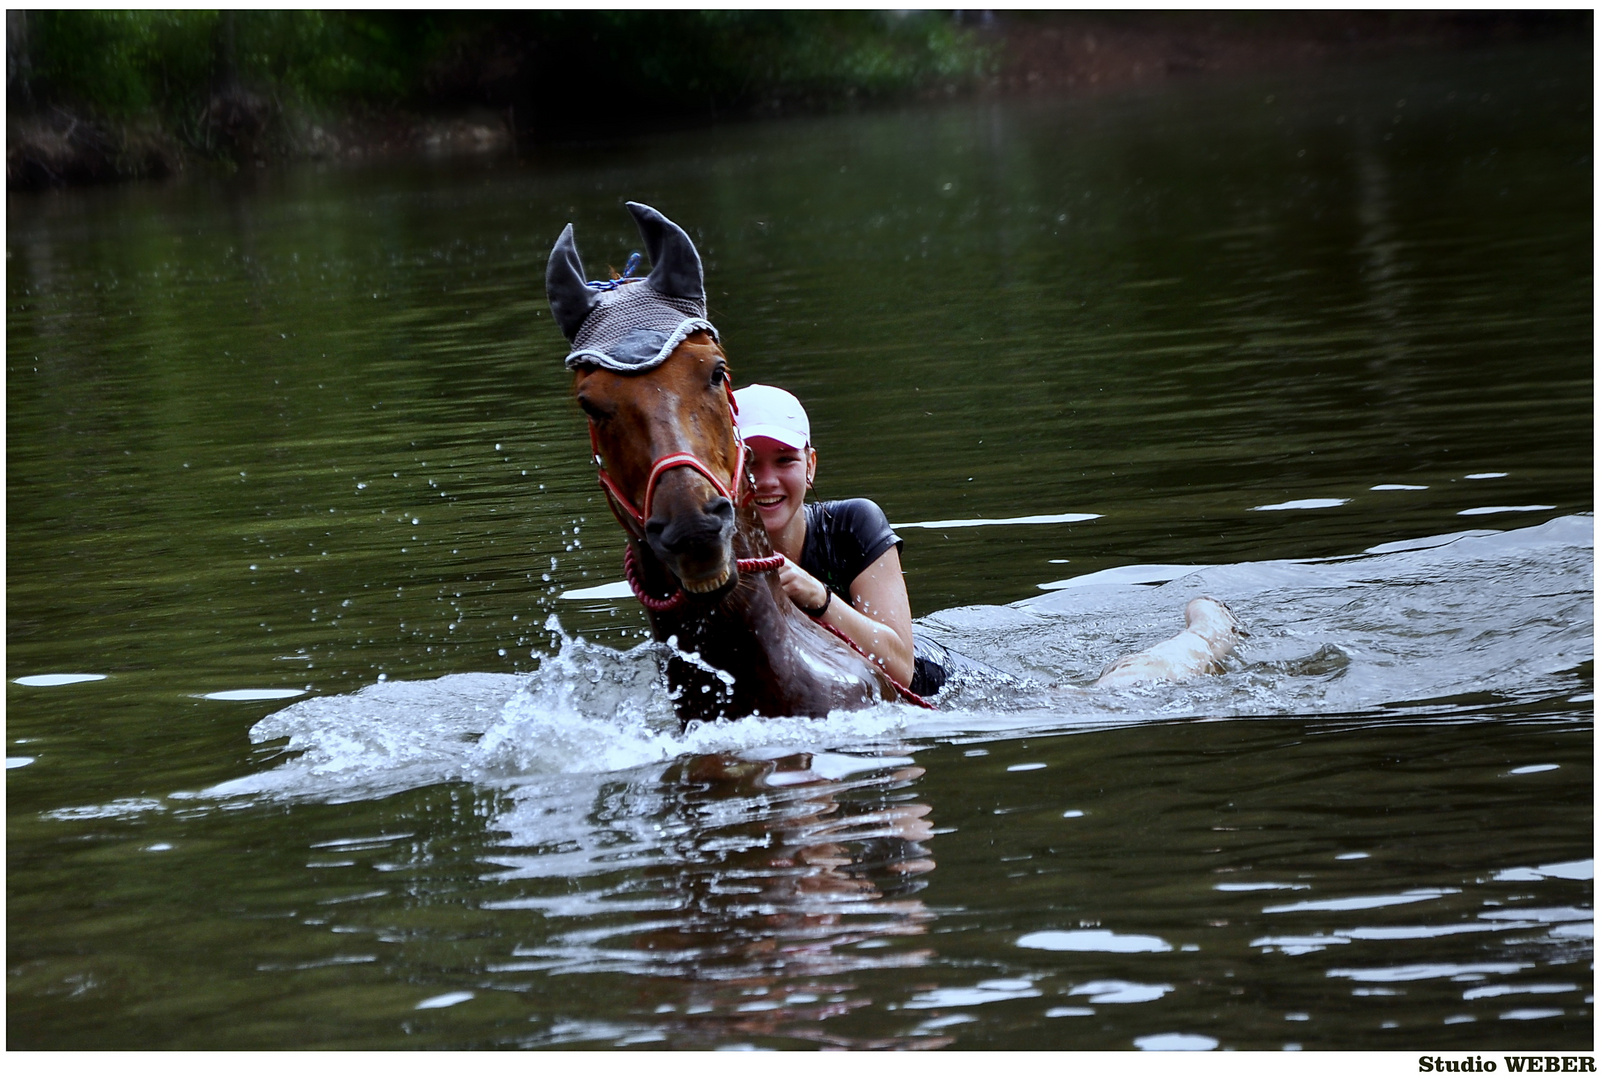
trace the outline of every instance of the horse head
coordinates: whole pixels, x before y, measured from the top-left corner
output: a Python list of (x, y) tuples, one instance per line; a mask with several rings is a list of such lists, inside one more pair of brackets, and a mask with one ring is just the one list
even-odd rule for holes
[(552, 250), (547, 266), (547, 290), (552, 312), (572, 347), (565, 364), (574, 372), (574, 396), (588, 418), (598, 478), (621, 525), (689, 595), (721, 594), (737, 577), (735, 553), (736, 506), (744, 479), (744, 449), (734, 429), (732, 383), (716, 330), (707, 319), (701, 260), (685, 231), (649, 206), (628, 202), (653, 264), (649, 276), (587, 282), (569, 224)]

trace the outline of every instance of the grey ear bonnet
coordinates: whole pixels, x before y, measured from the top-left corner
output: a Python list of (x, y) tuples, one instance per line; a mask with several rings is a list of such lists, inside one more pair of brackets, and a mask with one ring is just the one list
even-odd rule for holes
[(546, 285), (553, 316), (573, 347), (565, 362), (569, 370), (590, 364), (625, 373), (639, 373), (661, 364), (690, 334), (703, 329), (718, 341), (717, 330), (707, 319), (701, 259), (689, 237), (680, 227), (649, 206), (632, 202), (625, 204), (635, 219), (653, 266), (648, 277), (605, 282), (587, 282), (574, 241), (572, 224), (566, 226), (549, 256)]

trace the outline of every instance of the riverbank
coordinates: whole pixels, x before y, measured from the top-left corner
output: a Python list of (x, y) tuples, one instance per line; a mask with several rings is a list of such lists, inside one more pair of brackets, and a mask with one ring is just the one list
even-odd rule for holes
[(1476, 48), (1506, 41), (1567, 36), (1591, 37), (1591, 12), (1439, 12), (1435, 11), (1199, 12), (1016, 13), (1006, 20), (996, 19), (993, 34), (999, 42), (999, 69), (985, 90), (991, 93), (1090, 93), (1172, 81), (1347, 62), (1388, 53)]
[[(1390, 52), (1475, 48), (1499, 41), (1591, 35), (1591, 12), (1358, 12), (1011, 12), (967, 12), (953, 18), (957, 44), (937, 63), (871, 93), (853, 82), (827, 86), (798, 80), (782, 91), (669, 107), (586, 110), (587, 117), (606, 117), (611, 131), (660, 123), (697, 124), (738, 117), (858, 108), (894, 98), (1093, 94), (1176, 81), (1222, 78), (1259, 71), (1347, 62)], [(7, 188), (13, 190), (167, 177), (186, 172), (264, 168), (292, 161), (498, 153), (584, 137), (594, 132), (553, 106), (535, 71), (552, 50), (533, 36), (486, 35), (459, 45), (426, 75), (427, 92), (403, 104), (308, 107), (278, 94), (247, 91), (237, 82), (210, 97), (182, 132), (148, 114), (139, 120), (114, 120), (85, 107), (36, 102), (7, 114)]]

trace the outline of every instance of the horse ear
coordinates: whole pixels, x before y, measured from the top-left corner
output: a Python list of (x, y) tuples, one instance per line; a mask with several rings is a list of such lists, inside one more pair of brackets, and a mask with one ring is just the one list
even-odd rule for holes
[(554, 317), (563, 333), (571, 342), (586, 318), (599, 302), (600, 291), (586, 284), (582, 264), (574, 242), (572, 223), (566, 226), (552, 250), (548, 262), (546, 280), (547, 296)]
[(652, 263), (652, 269), (646, 281), (647, 285), (666, 295), (698, 301), (704, 301), (703, 269), (699, 255), (689, 237), (680, 227), (650, 206), (629, 201), (625, 206), (635, 218)]

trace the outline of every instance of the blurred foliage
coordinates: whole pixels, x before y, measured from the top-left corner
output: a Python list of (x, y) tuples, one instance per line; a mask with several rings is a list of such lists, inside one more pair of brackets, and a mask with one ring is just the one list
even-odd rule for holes
[(126, 117), (144, 112), (173, 94), (173, 87), (203, 86), (210, 75), (212, 38), (218, 17), (215, 12), (41, 11), (30, 13), (29, 42), (34, 94), (45, 100), (91, 106), (110, 116)]
[(640, 12), (575, 13), (571, 26), (607, 49), (621, 79), (691, 101), (698, 97), (737, 106), (765, 97), (796, 98), (879, 96), (903, 92), (937, 80), (957, 80), (982, 73), (984, 56), (949, 19), (930, 13), (853, 11), (768, 11)]
[(126, 118), (153, 109), (163, 115), (203, 105), (213, 93), (241, 84), (314, 104), (352, 98), (397, 98), (405, 94), (420, 57), (419, 40), (384, 15), (310, 11), (60, 10), (30, 12), (29, 42), (35, 94)]
[(516, 109), (520, 124), (535, 128), (563, 127), (578, 101), (625, 99), (637, 114), (698, 113), (887, 96), (977, 77), (987, 69), (989, 55), (946, 14), (851, 11), (666, 11), (396, 12), (140, 10), (60, 10), (30, 12), (26, 43), (29, 84), (19, 98), (86, 109), (110, 118), (153, 117), (184, 137), (216, 95), (245, 92), (268, 96), (278, 108), (403, 107), (417, 109), (471, 105)]

